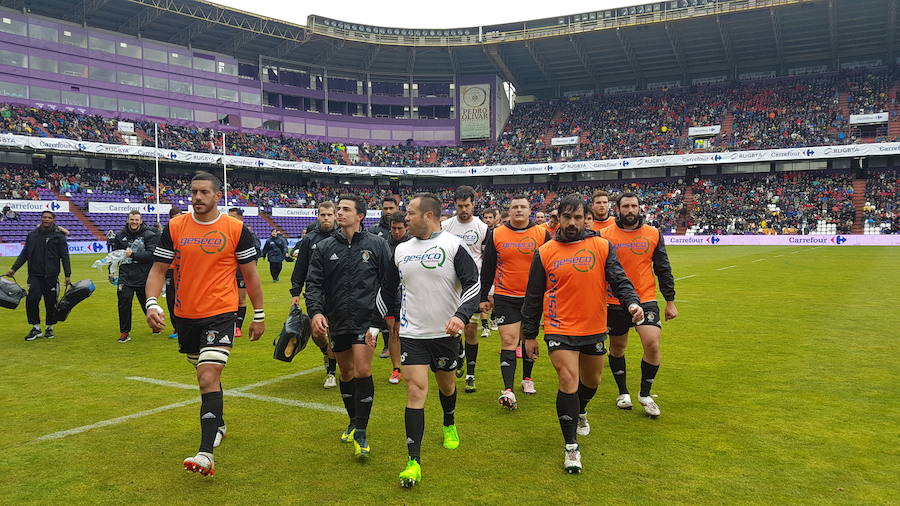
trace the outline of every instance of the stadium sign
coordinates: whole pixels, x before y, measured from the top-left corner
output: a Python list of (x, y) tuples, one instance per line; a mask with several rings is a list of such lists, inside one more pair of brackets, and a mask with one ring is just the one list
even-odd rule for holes
[[(106, 243), (99, 241), (68, 241), (68, 250), (70, 254), (104, 254), (108, 252)], [(7, 257), (18, 256), (24, 248), (24, 243), (2, 243), (0, 246), (0, 257)]]
[(114, 202), (88, 202), (88, 212), (102, 214), (127, 214), (134, 210), (138, 211), (143, 214), (168, 214), (171, 208), (171, 204), (158, 204), (136, 203)]
[(689, 127), (688, 134), (690, 137), (701, 136), (712, 136), (720, 134), (721, 130), (721, 125), (710, 125), (712, 126)]
[[(273, 207), (271, 211), (271, 216), (276, 217), (288, 217), (311, 218), (317, 218), (318, 214), (317, 208), (295, 208)], [(382, 214), (382, 210), (367, 210), (365, 219), (379, 219)]]
[(900, 246), (900, 235), (711, 235), (676, 236), (665, 236), (665, 244), (670, 245), (718, 246), (738, 245), (743, 246)]
[(460, 87), (460, 109), (459, 124), (460, 140), (466, 140), (485, 139), (490, 137), (491, 133), (490, 125), (491, 113), (491, 92), (489, 84), (480, 84), (476, 85), (465, 85)]
[(579, 143), (580, 137), (578, 136), (570, 136), (568, 137), (553, 137), (551, 140), (551, 145), (554, 146), (577, 145)]
[(888, 123), (889, 119), (889, 113), (885, 112), (869, 114), (850, 114), (849, 124), (873, 124)]
[(69, 201), (58, 201), (54, 200), (50, 201), (36, 200), (0, 200), (0, 210), (8, 206), (14, 211), (21, 212), (36, 212), (51, 211), (55, 213), (62, 212), (69, 212)]

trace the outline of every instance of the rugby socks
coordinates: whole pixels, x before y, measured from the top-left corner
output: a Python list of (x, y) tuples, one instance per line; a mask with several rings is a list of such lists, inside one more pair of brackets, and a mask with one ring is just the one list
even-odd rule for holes
[(505, 389), (512, 389), (514, 381), (516, 369), (516, 354), (515, 350), (500, 350), (500, 365)]
[(356, 387), (356, 378), (346, 382), (340, 380), (339, 385), (342, 399), (350, 421), (350, 424), (353, 425), (355, 421), (355, 408), (354, 395)]
[(443, 411), (443, 426), (455, 425), (455, 411), (457, 396), (455, 388), (454, 391), (450, 396), (446, 396), (441, 392), (439, 392), (440, 401)]
[(331, 358), (327, 358), (326, 373), (327, 374), (335, 375), (336, 373), (337, 362), (336, 359)]
[(367, 427), (374, 399), (374, 383), (372, 375), (367, 377), (355, 379), (355, 392), (354, 396), (355, 406), (355, 418), (354, 426), (364, 431)]
[(247, 308), (246, 306), (239, 306), (237, 312), (236, 320), (236, 324), (235, 324), (237, 328), (242, 328), (245, 317), (246, 316)]
[(559, 421), (563, 436), (566, 444), (577, 444), (576, 432), (577, 428), (577, 421), (579, 405), (578, 393), (567, 394), (561, 391), (558, 391), (556, 403), (556, 407)]
[(480, 319), (480, 321), (482, 329), (486, 329), (490, 330), (488, 320), (484, 319)]
[[(221, 410), (219, 414), (219, 427), (223, 427), (227, 424), (225, 424), (223, 414), (224, 410)], [(223, 394), (224, 396), (224, 390), (221, 382), (221, 380), (219, 384), (220, 390)]]
[(592, 388), (588, 387), (579, 381), (578, 394), (579, 403), (580, 405), (579, 414), (586, 414), (586, 407), (590, 401), (594, 396), (596, 394), (597, 388)]
[(534, 366), (535, 362), (532, 358), (528, 357), (526, 352), (524, 348), (524, 343), (521, 343), (522, 350), (523, 372), (522, 379), (531, 379)]
[(650, 395), (650, 391), (655, 379), (657, 373), (660, 366), (650, 364), (642, 360), (641, 363), (641, 372), (642, 374), (640, 392), (640, 397), (646, 397)]
[(407, 439), (408, 454), (410, 459), (420, 462), (421, 445), (424, 433), (425, 420), (424, 409), (416, 409), (407, 407), (405, 411), (405, 424)]
[(200, 452), (213, 453), (213, 447), (216, 435), (222, 418), (223, 404), (223, 394), (221, 390), (216, 392), (209, 392), (201, 395), (200, 417), (201, 435)]
[(470, 376), (475, 376), (475, 369), (476, 365), (479, 346), (478, 344), (472, 344), (466, 343), (465, 346), (466, 374)]
[(629, 393), (627, 386), (626, 375), (626, 363), (625, 356), (617, 357), (613, 356), (610, 352), (609, 357), (609, 365), (614, 378), (618, 387), (619, 393), (620, 395)]

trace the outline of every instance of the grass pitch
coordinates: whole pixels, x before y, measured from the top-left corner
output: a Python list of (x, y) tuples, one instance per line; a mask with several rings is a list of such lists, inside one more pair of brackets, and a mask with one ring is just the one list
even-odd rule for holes
[[(404, 385), (388, 385), (389, 360), (375, 358), (376, 399), (368, 433), (373, 455), (366, 465), (351, 460), (351, 447), (338, 441), (347, 416), (321, 407), (341, 408), (338, 391), (322, 389), (321, 355), (313, 345), (290, 364), (273, 361), (271, 343), (288, 311), (290, 263), (280, 283), (271, 283), (265, 264), (260, 267), (267, 304), (267, 334), (257, 343), (239, 340), (223, 378), (225, 391), (303, 371), (313, 371), (242, 391), (253, 397), (226, 396), (224, 411), (230, 434), (216, 453), (217, 476), (210, 479), (181, 471), (181, 460), (197, 451), (199, 397), (196, 391), (126, 379), (133, 376), (194, 385), (193, 370), (165, 336), (152, 336), (135, 305), (133, 341), (119, 345), (114, 288), (90, 265), (95, 256), (73, 256), (73, 279), (93, 278), (99, 289), (56, 328), (57, 339), (26, 342), (24, 302), (17, 311), (0, 310), (6, 354), (1, 363), (0, 503), (178, 504), (211, 501), (218, 503), (393, 503), (528, 504), (624, 502), (635, 503), (899, 503), (900, 377), (896, 372), (898, 337), (894, 324), (900, 315), (900, 249), (883, 247), (670, 247), (669, 252), (677, 281), (679, 318), (663, 326), (662, 365), (654, 391), (664, 414), (656, 420), (614, 408), (615, 386), (608, 374), (589, 409), (592, 435), (580, 438), (585, 473), (573, 477), (562, 472), (562, 440), (555, 414), (556, 381), (544, 347), (535, 371), (538, 395), (519, 394), (520, 410), (509, 414), (496, 405), (500, 386), (497, 333), (481, 343), (476, 394), (459, 393), (457, 419), (462, 445), (454, 452), (440, 446), (440, 408), (433, 382), (426, 410), (426, 440), (423, 446), (423, 482), (413, 490), (401, 490), (396, 476), (405, 464)], [(640, 343), (633, 333), (627, 357), (632, 394), (638, 390)], [(48, 441), (40, 437), (109, 420), (110, 424)], [(5, 271), (13, 259), (2, 259), (0, 269)]]

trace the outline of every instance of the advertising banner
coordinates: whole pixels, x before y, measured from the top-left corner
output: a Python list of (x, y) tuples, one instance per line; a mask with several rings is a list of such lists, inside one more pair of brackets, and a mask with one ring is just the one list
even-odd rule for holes
[(171, 204), (126, 203), (120, 202), (88, 202), (88, 212), (94, 214), (126, 214), (134, 210), (136, 210), (143, 214), (168, 214), (171, 208)]
[(551, 146), (578, 145), (580, 138), (579, 136), (571, 136), (569, 137), (553, 137), (551, 140)]
[(460, 87), (460, 103), (459, 128), (461, 140), (487, 139), (491, 136), (490, 126), (491, 98), (490, 84), (480, 84), (478, 85), (464, 85)]
[(665, 236), (666, 245), (724, 246), (732, 245), (769, 246), (900, 246), (900, 235), (717, 235), (696, 235), (692, 236)]
[(69, 201), (60, 201), (54, 200), (50, 201), (34, 200), (0, 200), (0, 210), (8, 206), (14, 211), (21, 212), (40, 212), (49, 210), (55, 213), (62, 212), (69, 212)]

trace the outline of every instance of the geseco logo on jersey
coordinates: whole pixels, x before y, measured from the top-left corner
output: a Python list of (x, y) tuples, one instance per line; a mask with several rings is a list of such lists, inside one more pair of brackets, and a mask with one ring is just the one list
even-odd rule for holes
[(221, 252), (225, 247), (227, 243), (227, 239), (223, 233), (217, 230), (213, 230), (208, 232), (201, 237), (185, 237), (180, 239), (180, 247), (195, 245), (200, 247), (201, 251), (207, 254), (213, 254)]
[(553, 265), (553, 269), (557, 269), (565, 265), (571, 265), (577, 272), (587, 272), (593, 269), (596, 264), (596, 255), (591, 251), (587, 249), (581, 249), (575, 253), (572, 257), (563, 258), (554, 261)]
[(477, 243), (480, 237), (477, 230), (469, 229), (463, 233), (458, 235), (466, 244), (470, 246)]
[(405, 255), (401, 261), (401, 265), (410, 262), (419, 262), (421, 266), (427, 269), (435, 269), (444, 265), (447, 259), (447, 255), (444, 249), (438, 246), (433, 246), (423, 253), (414, 255)]
[(514, 249), (523, 254), (532, 255), (537, 247), (536, 241), (532, 238), (527, 238), (520, 241), (513, 242), (513, 241), (502, 242), (500, 245), (501, 248), (508, 249)]
[(613, 244), (617, 251), (623, 248), (628, 248), (634, 255), (643, 255), (650, 249), (651, 243), (649, 239), (641, 236), (634, 239), (628, 242)]

